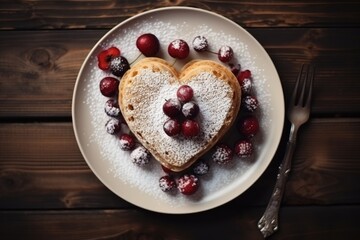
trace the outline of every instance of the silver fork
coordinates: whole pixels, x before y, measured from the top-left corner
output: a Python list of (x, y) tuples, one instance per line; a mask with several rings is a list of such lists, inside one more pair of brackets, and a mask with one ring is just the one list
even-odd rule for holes
[(278, 218), (280, 205), (283, 197), (287, 178), (291, 168), (291, 161), (295, 149), (297, 134), (299, 127), (309, 120), (310, 110), (314, 74), (315, 68), (310, 65), (302, 65), (301, 70), (299, 74), (294, 88), (293, 93), (286, 112), (287, 117), (291, 123), (291, 128), (284, 158), (281, 164), (280, 164), (276, 182), (272, 195), (265, 211), (258, 223), (258, 227), (265, 238), (271, 235), (278, 230)]

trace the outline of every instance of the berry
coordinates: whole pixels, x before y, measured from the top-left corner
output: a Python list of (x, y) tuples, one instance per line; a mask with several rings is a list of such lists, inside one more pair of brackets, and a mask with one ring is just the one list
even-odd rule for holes
[(107, 97), (111, 97), (118, 93), (119, 80), (116, 79), (112, 77), (104, 77), (100, 82), (100, 91), (102, 94), (103, 95)]
[(108, 99), (105, 104), (104, 110), (107, 115), (113, 117), (119, 117), (120, 115), (120, 109), (118, 103), (113, 99)]
[(224, 46), (220, 47), (220, 48), (218, 52), (218, 59), (222, 62), (229, 62), (233, 57), (233, 51), (231, 47), (227, 46)]
[(239, 72), (240, 72), (241, 66), (240, 64), (235, 64), (237, 65), (230, 63), (229, 66), (232, 73), (236, 76), (238, 76)]
[(237, 156), (239, 156), (241, 158), (248, 157), (252, 155), (253, 151), (253, 144), (248, 140), (241, 140), (235, 145), (235, 149), (234, 150)]
[(195, 175), (191, 174), (185, 174), (178, 179), (178, 186), (177, 184), (178, 189), (182, 194), (187, 195), (191, 195), (195, 193), (198, 189), (199, 185), (199, 180)]
[(253, 112), (257, 109), (259, 104), (257, 99), (256, 98), (256, 97), (249, 95), (242, 97), (242, 101), (241, 106), (243, 106), (245, 110), (249, 112)]
[(202, 161), (198, 161), (193, 168), (193, 170), (194, 174), (195, 174), (199, 176), (207, 174), (209, 170), (209, 165), (206, 163)]
[(148, 164), (151, 158), (151, 154), (150, 153), (147, 149), (140, 145), (131, 152), (130, 156), (133, 163), (140, 166), (144, 166), (144, 165)]
[(119, 137), (120, 143), (120, 148), (123, 150), (127, 151), (132, 150), (135, 146), (135, 141), (134, 137), (130, 136), (132, 135), (127, 134), (123, 134)]
[(191, 102), (187, 102), (183, 105), (181, 110), (184, 117), (189, 119), (193, 119), (194, 118), (198, 115), (199, 111), (199, 108), (197, 104), (193, 102), (189, 101)]
[(242, 79), (247, 78), (251, 78), (251, 71), (249, 70), (243, 70), (245, 71), (241, 71), (238, 75), (237, 77), (239, 81)]
[(190, 102), (193, 97), (193, 90), (190, 86), (186, 85), (183, 85), (179, 87), (177, 91), (177, 97), (179, 101), (184, 102)]
[(111, 48), (102, 51), (97, 55), (98, 63), (99, 68), (103, 70), (108, 70), (110, 67), (110, 63), (112, 59), (117, 57), (120, 56), (121, 53), (119, 49), (115, 47), (109, 47)]
[(250, 138), (256, 135), (259, 130), (259, 124), (258, 119), (254, 116), (247, 116), (240, 119), (238, 123), (239, 132), (244, 136), (248, 138)]
[(208, 47), (208, 43), (207, 39), (203, 36), (198, 36), (194, 38), (192, 44), (195, 51), (199, 52), (206, 51)]
[(224, 144), (220, 144), (215, 147), (215, 151), (212, 155), (212, 160), (220, 165), (225, 164), (231, 161), (233, 157), (233, 151), (228, 145)]
[(155, 56), (158, 52), (160, 47), (160, 44), (158, 38), (154, 35), (150, 33), (145, 33), (147, 34), (144, 34), (139, 37), (138, 38), (136, 42), (136, 46), (142, 54), (143, 54), (147, 57), (151, 57)]
[(251, 73), (251, 71), (249, 70), (244, 70), (246, 71), (241, 71), (237, 76), (238, 81), (241, 87), (242, 93), (245, 94), (250, 94), (252, 86)]
[(118, 133), (119, 131), (120, 133), (121, 127), (121, 123), (116, 119), (112, 118), (110, 119), (106, 122), (105, 126), (107, 133), (112, 134), (113, 134), (113, 135)]
[(199, 135), (200, 131), (200, 127), (198, 123), (196, 121), (189, 119), (188, 119), (184, 121), (181, 126), (181, 130), (184, 136), (187, 137), (194, 137), (198, 135)]
[(118, 77), (122, 77), (125, 73), (126, 71), (130, 69), (130, 66), (126, 58), (119, 56), (120, 57), (113, 58), (110, 63), (110, 69), (112, 74)]
[(179, 100), (177, 99), (169, 99), (168, 101), (167, 99), (163, 105), (163, 112), (168, 116), (171, 118), (176, 118), (180, 115), (181, 111), (181, 104)]
[(164, 122), (163, 129), (168, 136), (174, 136), (178, 135), (181, 131), (181, 126), (178, 120), (174, 119), (168, 119), (165, 123)]
[(168, 48), (168, 52), (171, 57), (179, 59), (184, 59), (188, 56), (190, 51), (189, 48), (188, 44), (184, 40), (180, 39), (176, 39), (169, 44)]
[(176, 187), (176, 183), (173, 177), (172, 177), (168, 175), (164, 175), (166, 176), (162, 176), (159, 180), (159, 186), (162, 191), (166, 192), (171, 190), (175, 188)]

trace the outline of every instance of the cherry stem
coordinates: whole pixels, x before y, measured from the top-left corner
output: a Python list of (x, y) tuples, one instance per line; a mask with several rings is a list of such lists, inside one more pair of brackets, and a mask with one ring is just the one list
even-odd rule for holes
[(218, 55), (217, 54), (219, 53), (209, 50), (205, 50), (205, 51), (210, 53)]
[(141, 52), (135, 59), (136, 60), (134, 60), (128, 65), (131, 65), (135, 63), (140, 57), (142, 54)]
[(175, 57), (174, 60), (172, 64), (171, 63), (172, 68), (175, 64), (177, 60)]

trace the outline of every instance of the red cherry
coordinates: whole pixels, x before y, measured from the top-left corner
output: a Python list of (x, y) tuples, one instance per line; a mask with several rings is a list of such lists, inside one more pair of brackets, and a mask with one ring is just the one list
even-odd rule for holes
[(207, 39), (203, 36), (196, 36), (193, 40), (192, 44), (195, 51), (200, 52), (206, 51), (208, 47), (208, 43)]
[(194, 137), (198, 135), (199, 135), (200, 131), (200, 127), (198, 123), (196, 121), (189, 119), (188, 119), (184, 121), (181, 126), (181, 130), (184, 136), (187, 137)]
[(99, 68), (103, 70), (108, 70), (110, 67), (110, 63), (113, 58), (119, 57), (121, 53), (119, 49), (115, 47), (109, 47), (111, 48), (102, 51), (97, 55), (98, 63)]
[(120, 143), (120, 148), (123, 150), (127, 151), (132, 150), (135, 146), (135, 142), (136, 144), (134, 137), (130, 136), (132, 135), (127, 134), (123, 134), (119, 137)]
[(248, 138), (250, 138), (254, 136), (258, 133), (259, 129), (259, 124), (258, 119), (254, 116), (241, 117), (238, 123), (239, 132), (243, 135)]
[(173, 177), (172, 177), (168, 175), (164, 175), (166, 176), (162, 176), (159, 180), (159, 186), (162, 191), (166, 192), (171, 190), (175, 188), (176, 187), (176, 183)]
[(189, 119), (193, 119), (194, 118), (198, 115), (199, 111), (199, 108), (197, 104), (193, 102), (189, 101), (191, 102), (186, 102), (182, 107), (181, 111), (182, 111), (184, 117)]
[(177, 91), (177, 97), (179, 101), (184, 102), (190, 102), (193, 97), (193, 90), (190, 86), (186, 85), (183, 85), (179, 87)]
[(168, 119), (165, 123), (164, 122), (163, 129), (168, 136), (174, 136), (178, 135), (181, 131), (181, 126), (178, 120), (174, 119)]
[(191, 195), (195, 193), (198, 189), (199, 185), (199, 180), (195, 175), (191, 174), (185, 174), (178, 179), (178, 188), (181, 193), (185, 195)]
[(181, 104), (179, 100), (177, 99), (169, 99), (168, 101), (167, 99), (163, 105), (163, 112), (168, 116), (171, 118), (176, 118), (180, 116), (181, 110)]
[(185, 40), (180, 39), (176, 39), (169, 44), (168, 48), (168, 52), (171, 57), (179, 59), (185, 59), (189, 54), (190, 50), (188, 45)]
[(218, 59), (222, 62), (229, 62), (233, 57), (233, 53), (234, 55), (232, 48), (228, 46), (224, 46), (220, 47), (220, 48), (218, 52)]
[(146, 33), (137, 38), (136, 45), (140, 52), (144, 54), (147, 57), (151, 57), (155, 56), (158, 52), (160, 47), (160, 44), (158, 38), (154, 35), (150, 33)]
[(220, 144), (215, 147), (215, 151), (212, 155), (212, 157), (211, 157), (213, 161), (219, 164), (225, 164), (231, 161), (233, 157), (233, 151), (228, 145), (224, 144)]
[(241, 140), (235, 145), (235, 149), (234, 150), (237, 156), (240, 156), (238, 157), (243, 158), (251, 156), (253, 152), (253, 145), (250, 141), (245, 139), (246, 140)]
[(111, 97), (118, 93), (119, 80), (116, 79), (112, 77), (104, 77), (100, 82), (100, 91), (102, 94), (103, 95), (107, 97)]

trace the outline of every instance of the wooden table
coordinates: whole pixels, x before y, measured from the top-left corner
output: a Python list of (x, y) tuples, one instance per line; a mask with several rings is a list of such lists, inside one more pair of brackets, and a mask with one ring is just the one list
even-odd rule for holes
[(185, 215), (168, 215), (150, 212), (134, 206), (115, 195), (102, 184), (88, 167), (76, 144), (71, 121), (71, 105), (73, 89), (80, 66), (95, 43), (110, 29), (120, 22), (138, 13), (154, 8), (179, 5), (196, 7), (213, 11), (233, 20), (251, 33), (265, 48), (274, 62), (280, 76), (285, 98), (289, 96), (298, 72), (302, 63), (314, 63), (317, 67), (314, 89), (314, 100), (310, 121), (301, 129), (291, 174), (288, 181), (280, 215), (280, 229), (271, 239), (358, 239), (360, 207), (360, 80), (360, 3), (336, 1), (296, 2), (280, 0), (272, 1), (151, 1), (136, 0), (132, 1), (52, 1), (28, 0), (18, 1), (6, 0), (0, 3), (0, 239), (263, 239), (256, 226), (265, 208), (275, 182), (278, 166), (283, 156), (289, 124), (285, 125), (283, 137), (278, 150), (268, 169), (252, 187), (234, 200), (218, 208), (197, 214)]

